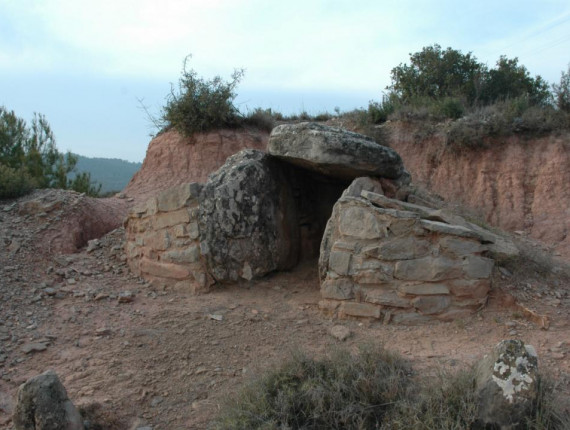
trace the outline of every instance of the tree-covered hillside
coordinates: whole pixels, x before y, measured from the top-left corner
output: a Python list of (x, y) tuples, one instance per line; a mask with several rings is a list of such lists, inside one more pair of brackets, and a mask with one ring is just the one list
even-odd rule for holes
[(101, 192), (102, 194), (114, 191), (120, 191), (125, 187), (132, 177), (140, 168), (142, 164), (118, 159), (98, 158), (91, 158), (77, 155), (78, 161), (76, 166), (78, 171), (91, 173), (91, 180), (102, 185)]

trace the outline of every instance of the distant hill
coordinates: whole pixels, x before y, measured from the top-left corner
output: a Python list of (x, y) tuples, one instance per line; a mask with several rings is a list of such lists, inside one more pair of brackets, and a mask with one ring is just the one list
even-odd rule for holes
[[(76, 168), (78, 172), (87, 172), (91, 174), (92, 181), (102, 184), (101, 193), (107, 193), (113, 191), (120, 191), (125, 187), (132, 177), (141, 167), (142, 163), (131, 162), (119, 159), (103, 158), (90, 158), (75, 154), (78, 158), (78, 162)], [(72, 173), (69, 178), (74, 178)]]

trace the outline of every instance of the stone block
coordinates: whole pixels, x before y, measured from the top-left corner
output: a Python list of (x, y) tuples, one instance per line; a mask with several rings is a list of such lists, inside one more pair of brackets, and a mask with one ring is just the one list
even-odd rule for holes
[(402, 297), (398, 295), (394, 289), (390, 287), (383, 288), (369, 288), (365, 289), (364, 294), (364, 301), (371, 303), (390, 307), (405, 308), (410, 308), (411, 306), (410, 300)]
[(200, 234), (199, 231), (199, 227), (198, 222), (194, 221), (193, 221), (188, 224), (186, 229), (188, 234), (191, 239), (198, 239)]
[(392, 239), (379, 244), (366, 247), (361, 252), (371, 257), (386, 261), (405, 260), (421, 258), (429, 254), (430, 250), (430, 242), (423, 239), (412, 237), (401, 237)]
[(157, 230), (165, 228), (174, 226), (180, 224), (185, 224), (189, 223), (190, 219), (190, 215), (186, 209), (180, 209), (175, 211), (158, 214), (154, 219), (154, 228)]
[(139, 256), (140, 254), (140, 247), (139, 247), (133, 242), (127, 242), (125, 249), (126, 255), (127, 253), (128, 258), (135, 258)]
[(378, 270), (386, 273), (392, 276), (394, 270), (393, 263), (383, 262), (373, 258), (368, 258), (362, 254), (352, 255), (350, 274), (352, 275), (357, 273), (361, 271), (370, 270)]
[(383, 193), (382, 186), (379, 180), (375, 178), (367, 177), (360, 177), (355, 179), (347, 189), (343, 192), (342, 196), (345, 197), (345, 196), (360, 197), (363, 190), (369, 191), (378, 194), (382, 195)]
[(488, 258), (477, 256), (469, 256), (464, 260), (463, 267), (466, 276), (473, 279), (482, 279), (490, 277), (494, 266), (494, 260)]
[(180, 209), (188, 205), (190, 199), (198, 198), (202, 189), (202, 185), (197, 183), (186, 183), (166, 190), (160, 193), (157, 198), (157, 204), (159, 212), (168, 212)]
[(341, 307), (341, 312), (345, 315), (353, 316), (358, 317), (364, 317), (380, 319), (381, 315), (381, 308), (376, 305), (368, 303), (364, 303), (344, 302)]
[(371, 208), (360, 206), (347, 206), (349, 207), (344, 207), (339, 216), (339, 230), (342, 235), (363, 239), (375, 239), (382, 238), (387, 236), (387, 225), (382, 223)]
[(466, 227), (461, 226), (448, 224), (441, 222), (422, 219), (420, 222), (421, 226), (426, 230), (431, 232), (443, 234), (476, 239), (480, 241), (483, 239), (480, 234)]
[(479, 253), (486, 249), (478, 240), (453, 236), (448, 236), (440, 239), (439, 244), (443, 252), (447, 254), (451, 257), (461, 257), (472, 254)]
[(162, 278), (181, 280), (189, 278), (191, 274), (190, 268), (177, 264), (154, 261), (147, 258), (142, 258), (140, 262), (140, 268), (141, 272), (157, 277)]
[(165, 231), (158, 231), (156, 232), (151, 232), (143, 237), (144, 246), (148, 247), (154, 250), (161, 251), (167, 250), (171, 244), (169, 233)]
[(161, 259), (167, 262), (182, 264), (187, 263), (193, 263), (199, 261), (200, 257), (200, 248), (196, 245), (191, 245), (186, 248), (179, 250), (171, 250), (166, 252), (162, 254)]
[(354, 294), (354, 284), (351, 280), (344, 278), (338, 279), (328, 279), (322, 284), (321, 289), (321, 297), (329, 299), (344, 300), (353, 299), (355, 295)]
[(459, 279), (452, 281), (448, 284), (453, 295), (460, 297), (470, 297), (478, 299), (487, 297), (491, 287), (491, 283), (490, 279), (470, 280)]
[(418, 224), (418, 220), (413, 218), (412, 219), (406, 218), (395, 218), (391, 220), (388, 230), (390, 234), (397, 237), (401, 236), (405, 236), (411, 234), (414, 230)]
[(395, 265), (394, 277), (401, 280), (424, 281), (438, 281), (457, 278), (463, 274), (462, 266), (462, 262), (456, 260), (452, 260), (444, 257), (426, 257), (419, 259), (398, 261)]
[(451, 300), (449, 296), (419, 296), (411, 300), (412, 305), (419, 311), (424, 315), (432, 315), (441, 313), (447, 309), (451, 305)]
[(330, 254), (329, 259), (329, 269), (333, 271), (339, 275), (348, 275), (350, 265), (351, 255), (349, 252), (345, 252), (333, 250)]
[(180, 238), (188, 237), (189, 236), (187, 231), (186, 230), (186, 226), (182, 224), (181, 224), (173, 227), (173, 235), (174, 233), (175, 237)]
[(357, 272), (353, 277), (354, 281), (359, 284), (384, 284), (389, 282), (393, 280), (392, 274), (393, 270), (390, 266), (387, 267), (392, 270), (388, 273), (381, 270), (366, 270)]
[(449, 289), (446, 285), (442, 284), (428, 283), (424, 283), (420, 284), (404, 284), (400, 285), (397, 289), (400, 293), (408, 295), (445, 295), (450, 293)]

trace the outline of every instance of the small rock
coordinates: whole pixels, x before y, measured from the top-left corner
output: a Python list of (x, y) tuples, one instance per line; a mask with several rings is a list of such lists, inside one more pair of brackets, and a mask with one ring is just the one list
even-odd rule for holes
[(351, 331), (346, 327), (341, 325), (336, 325), (331, 328), (330, 333), (332, 336), (341, 341), (345, 341), (351, 335)]
[(223, 315), (217, 314), (208, 314), (208, 318), (217, 321), (222, 321), (223, 319)]
[(100, 293), (96, 295), (94, 299), (95, 301), (99, 301), (109, 297), (109, 295), (104, 293)]
[(111, 334), (111, 330), (108, 328), (100, 328), (96, 330), (95, 334), (98, 336), (104, 336), (109, 335)]
[(153, 407), (157, 406), (163, 402), (164, 400), (164, 398), (160, 396), (155, 396), (151, 401), (151, 407)]
[(99, 239), (94, 239), (89, 241), (88, 242), (88, 246), (86, 250), (87, 253), (91, 253), (92, 252), (96, 249), (100, 247), (100, 243)]
[(509, 270), (503, 267), (499, 267), (499, 272), (500, 270), (501, 274), (507, 277), (512, 277), (513, 275)]
[(134, 296), (132, 292), (128, 291), (124, 291), (119, 293), (118, 300), (119, 303), (129, 303), (133, 302), (134, 298)]
[(28, 354), (34, 352), (39, 352), (44, 351), (48, 348), (46, 343), (41, 343), (37, 342), (39, 343), (30, 343), (23, 345), (21, 349), (24, 353)]
[(52, 288), (48, 287), (47, 289), (46, 287), (44, 291), (46, 295), (51, 296), (55, 296), (56, 294), (56, 290)]

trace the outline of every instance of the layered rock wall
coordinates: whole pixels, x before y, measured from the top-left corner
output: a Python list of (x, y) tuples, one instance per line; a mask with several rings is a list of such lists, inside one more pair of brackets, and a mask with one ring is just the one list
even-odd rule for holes
[(150, 199), (144, 204), (135, 207), (131, 210), (125, 223), (126, 231), (126, 252), (130, 268), (133, 273), (158, 284), (196, 293), (206, 291), (213, 281), (207, 273), (205, 261), (200, 250), (200, 237), (198, 219), (199, 196), (203, 185), (191, 183), (171, 188)]
[(531, 237), (552, 246), (553, 250), (566, 260), (570, 260), (570, 135), (553, 135), (537, 138), (514, 136), (506, 138), (496, 138), (488, 142), (488, 148), (456, 153), (446, 150), (444, 134), (437, 132), (426, 138), (418, 138), (415, 130), (403, 123), (393, 123), (386, 126), (390, 133), (389, 145), (401, 155), (407, 168), (412, 174), (415, 184), (421, 185), (450, 201), (461, 203), (476, 212), (487, 222), (504, 230), (523, 231)]
[(361, 198), (345, 196), (337, 202), (323, 239), (319, 264), (322, 300), (319, 305), (323, 309), (343, 316), (366, 317), (380, 319), (389, 322), (413, 324), (434, 319), (451, 320), (467, 315), (484, 305), (487, 300), (494, 260), (485, 256), (489, 250), (485, 239), (477, 232), (466, 227), (445, 223), (437, 211), (409, 204), (402, 208), (401, 203), (375, 193), (364, 191)]

